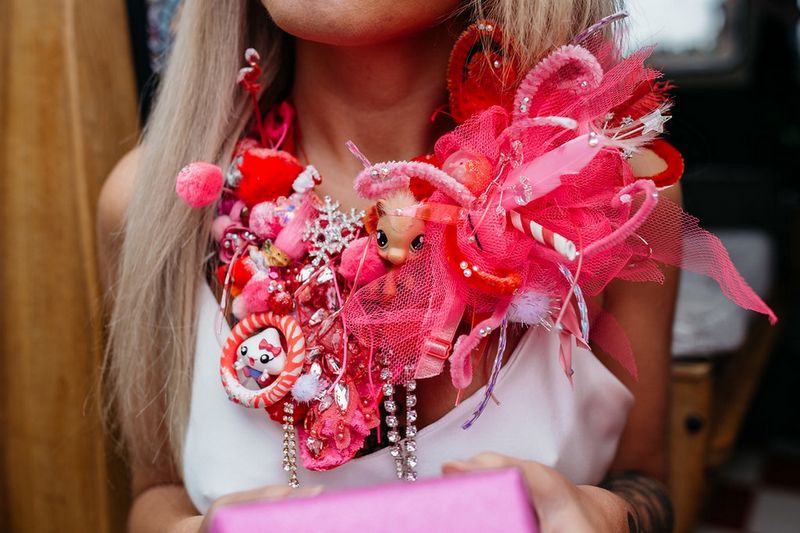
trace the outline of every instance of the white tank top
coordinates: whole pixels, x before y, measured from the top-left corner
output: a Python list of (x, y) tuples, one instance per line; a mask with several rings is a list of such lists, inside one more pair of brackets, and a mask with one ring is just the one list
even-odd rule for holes
[[(590, 351), (573, 346), (574, 386), (570, 385), (559, 364), (557, 335), (535, 326), (527, 331), (499, 375), (494, 394), (501, 406), (490, 402), (482, 415), (468, 431), (461, 428), (483, 397), (484, 389), (465, 399), (442, 418), (417, 432), (418, 476), (439, 476), (442, 463), (453, 460), (465, 460), (485, 450), (552, 466), (577, 484), (596, 484), (602, 480), (613, 458), (633, 400), (632, 394)], [(204, 283), (200, 289), (196, 348), (191, 405), (183, 457), (184, 484), (194, 504), (200, 512), (205, 513), (213, 501), (226, 494), (271, 485), (286, 485), (288, 475), (282, 468), (282, 429), (261, 410), (245, 408), (228, 400), (220, 381), (218, 366), (221, 347), (216, 335), (218, 307), (210, 288)], [(331, 471), (311, 472), (299, 466), (298, 475), (302, 486), (324, 485), (327, 489), (396, 482), (394, 462), (387, 448), (353, 460)], [(222, 340), (230, 333), (227, 325), (223, 323)]]

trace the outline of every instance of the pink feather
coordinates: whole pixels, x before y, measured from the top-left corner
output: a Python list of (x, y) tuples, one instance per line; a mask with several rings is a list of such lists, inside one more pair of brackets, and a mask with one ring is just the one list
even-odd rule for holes
[[(514, 209), (521, 205), (517, 202), (519, 186), (524, 177), (529, 188), (526, 192), (526, 204), (535, 199), (541, 197), (561, 186), (561, 176), (576, 174), (588, 165), (601, 150), (605, 144), (602, 136), (590, 137), (590, 133), (578, 137), (513, 170), (506, 179), (506, 187), (502, 204), (505, 209)], [(598, 141), (589, 143), (591, 139)]]
[(277, 247), (293, 260), (298, 260), (304, 256), (307, 250), (303, 235), (307, 223), (314, 214), (315, 209), (311, 195), (305, 195), (305, 196), (295, 212), (293, 217), (280, 232), (274, 242)]

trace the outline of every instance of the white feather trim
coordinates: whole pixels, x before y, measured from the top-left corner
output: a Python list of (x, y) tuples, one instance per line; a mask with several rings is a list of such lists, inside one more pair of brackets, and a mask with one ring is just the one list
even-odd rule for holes
[(303, 403), (307, 403), (314, 399), (320, 391), (320, 382), (318, 377), (312, 374), (307, 373), (299, 376), (292, 388), (292, 395), (296, 401)]
[(549, 296), (543, 293), (532, 291), (528, 291), (516, 296), (510, 305), (507, 317), (508, 321), (530, 325), (535, 325), (539, 324), (550, 314), (551, 300)]

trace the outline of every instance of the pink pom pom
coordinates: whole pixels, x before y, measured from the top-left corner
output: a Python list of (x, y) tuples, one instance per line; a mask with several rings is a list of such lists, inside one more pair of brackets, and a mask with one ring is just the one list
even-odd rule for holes
[(202, 162), (196, 162), (188, 165), (179, 172), (176, 181), (176, 194), (190, 206), (196, 208), (207, 206), (218, 198), (222, 190), (224, 180), (222, 171), (218, 166)]
[[(363, 237), (352, 241), (342, 253), (339, 271), (343, 277), (351, 283), (354, 282), (362, 257), (364, 257), (364, 261), (358, 279), (359, 285), (365, 285), (386, 274), (386, 267), (383, 261), (378, 254), (378, 249), (375, 239), (368, 237)], [(366, 257), (363, 256), (366, 247)]]
[(251, 211), (249, 217), (249, 228), (258, 235), (261, 239), (274, 239), (280, 229), (275, 212), (275, 205), (271, 202), (263, 202), (254, 206)]
[(247, 309), (244, 300), (241, 295), (235, 298), (234, 298), (231, 305), (232, 312), (235, 318), (239, 320), (243, 319), (250, 314)]
[(245, 286), (237, 300), (242, 299), (242, 305), (246, 310), (247, 314), (265, 312), (269, 311), (269, 301), (270, 293), (268, 289), (271, 281), (267, 278), (261, 279), (251, 279)]

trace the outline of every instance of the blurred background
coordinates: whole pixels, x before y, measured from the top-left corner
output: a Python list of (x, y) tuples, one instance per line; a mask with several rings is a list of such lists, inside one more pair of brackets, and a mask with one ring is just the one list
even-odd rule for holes
[[(777, 327), (728, 303), (710, 282), (690, 275), (683, 276), (674, 331), (670, 485), (677, 512), (677, 531), (793, 532), (800, 530), (800, 311), (798, 286), (800, 231), (800, 4), (797, 0), (628, 0), (630, 47), (659, 43), (653, 63), (674, 81), (676, 106), (667, 137), (685, 156), (684, 198), (687, 210), (722, 238), (743, 275), (777, 312), (781, 320)], [(0, 227), (2, 305), (0, 321), (0, 531), (122, 531), (128, 499), (125, 471), (98, 419), (97, 371), (102, 355), (102, 307), (95, 260), (94, 209), (101, 184), (117, 160), (135, 144), (162, 67), (180, 0), (53, 0), (46, 2), (0, 0)]]

